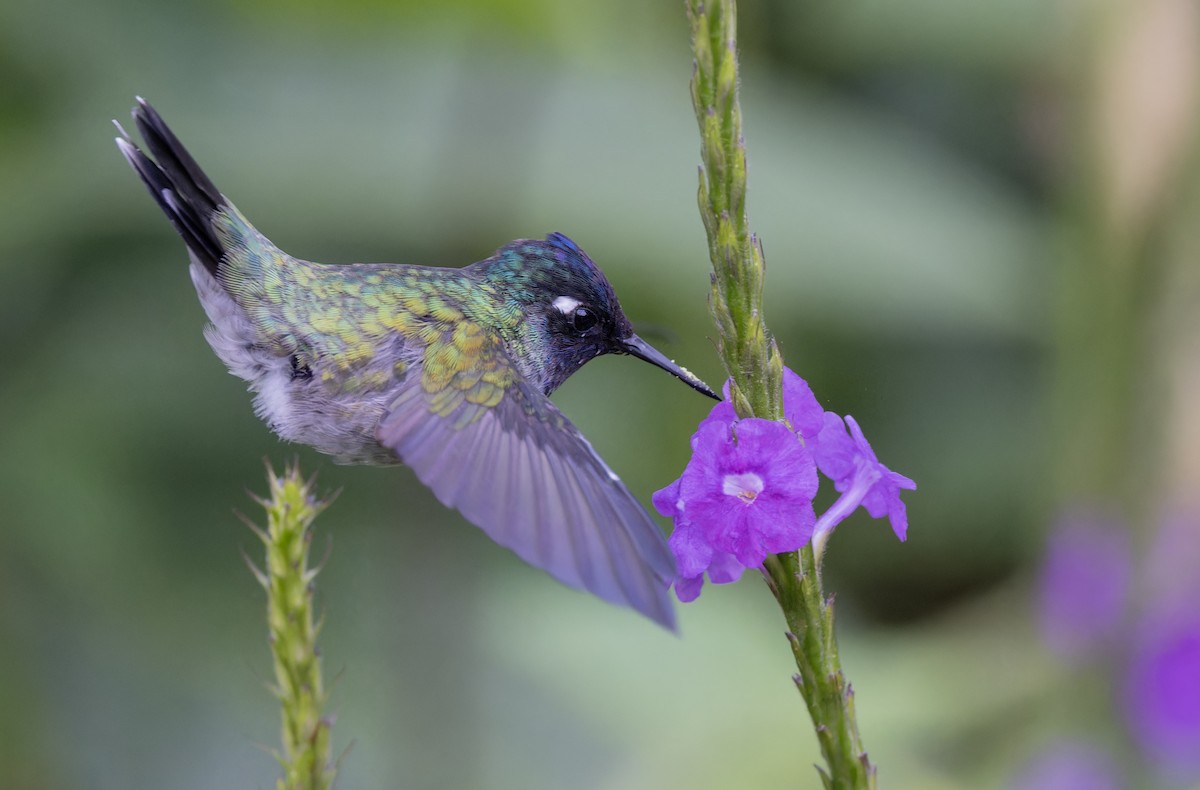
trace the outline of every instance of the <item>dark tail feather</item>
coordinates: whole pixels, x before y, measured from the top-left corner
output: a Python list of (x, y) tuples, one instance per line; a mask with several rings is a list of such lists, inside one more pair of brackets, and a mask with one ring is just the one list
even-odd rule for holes
[(224, 250), (221, 242), (212, 227), (211, 218), (227, 202), (154, 109), (139, 96), (132, 114), (137, 127), (154, 159), (147, 156), (118, 124), (122, 136), (116, 139), (118, 148), (143, 181), (153, 197), (191, 250), (212, 274), (216, 275)]

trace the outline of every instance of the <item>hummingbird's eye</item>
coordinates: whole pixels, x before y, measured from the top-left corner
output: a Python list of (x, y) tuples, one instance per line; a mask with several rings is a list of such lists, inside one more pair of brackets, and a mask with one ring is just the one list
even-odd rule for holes
[(586, 308), (581, 306), (575, 309), (572, 314), (573, 326), (577, 332), (583, 333), (592, 328), (598, 322), (595, 314)]

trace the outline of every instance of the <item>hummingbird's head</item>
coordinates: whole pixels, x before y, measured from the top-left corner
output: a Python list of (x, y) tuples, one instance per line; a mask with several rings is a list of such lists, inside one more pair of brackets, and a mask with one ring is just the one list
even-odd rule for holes
[(529, 350), (535, 358), (528, 361), (531, 373), (541, 380), (543, 389), (548, 395), (588, 361), (599, 355), (612, 353), (633, 355), (667, 371), (698, 391), (715, 399), (721, 400), (705, 383), (655, 349), (635, 334), (607, 278), (579, 246), (562, 234), (552, 233), (543, 241), (518, 241), (506, 246), (493, 260), (499, 264), (508, 291), (517, 298), (536, 347)]

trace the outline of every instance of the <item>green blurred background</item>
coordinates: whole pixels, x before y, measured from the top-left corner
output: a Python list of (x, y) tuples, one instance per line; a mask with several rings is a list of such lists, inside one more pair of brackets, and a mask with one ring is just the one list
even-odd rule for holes
[[(317, 523), (333, 547), (317, 592), (339, 749), (351, 743), (339, 788), (774, 788), (815, 786), (816, 743), (796, 690), (781, 617), (763, 584), (751, 576), (680, 608), (682, 638), (556, 584), (489, 542), (400, 469), (346, 468), (279, 442), (254, 418), (243, 383), (229, 376), (205, 344), (182, 245), (113, 146), (109, 118), (125, 119), (135, 94), (152, 100), (222, 190), (279, 246), (309, 260), (468, 264), (513, 238), (567, 232), (606, 270), (633, 321), (670, 331), (655, 343), (712, 383), (722, 379), (707, 317), (707, 251), (695, 204), (698, 139), (689, 99), (690, 56), (680, 1), (432, 0), (181, 2), (6, 0), (0, 7), (0, 655), (0, 785), (12, 789), (273, 787), (279, 711), (269, 695), (263, 596), (238, 554), (259, 547), (232, 511), (256, 511), (244, 490), (264, 491), (263, 460), (299, 459), (342, 497)], [(1102, 495), (1124, 507), (1140, 535), (1152, 531), (1154, 503), (1200, 490), (1195, 449), (1165, 427), (1197, 423), (1195, 378), (1172, 375), (1197, 349), (1197, 10), (1192, 0), (940, 2), (744, 0), (740, 16), (751, 223), (767, 249), (767, 316), (790, 366), (807, 378), (825, 407), (857, 417), (885, 464), (915, 479), (907, 544), (860, 513), (831, 541), (826, 586), (837, 594), (844, 666), (857, 692), (861, 731), (885, 788), (999, 787), (1049, 739), (1082, 733), (1119, 745), (1122, 729), (1104, 672), (1078, 673), (1052, 658), (1037, 637), (1035, 580), (1045, 534), (1061, 503)], [(661, 372), (627, 358), (602, 358), (569, 380), (555, 399), (642, 500), (679, 474), (707, 402)]]

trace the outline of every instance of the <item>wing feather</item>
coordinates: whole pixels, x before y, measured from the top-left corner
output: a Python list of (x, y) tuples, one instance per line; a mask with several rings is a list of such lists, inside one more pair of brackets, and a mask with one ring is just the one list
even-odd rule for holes
[[(573, 558), (585, 588), (592, 589), (614, 575), (604, 543), (597, 534), (591, 532), (566, 530)], [(581, 523), (583, 519), (579, 504), (584, 498), (570, 470), (563, 467), (550, 465), (550, 471), (558, 490), (562, 492), (562, 520), (566, 523)]]
[[(621, 522), (637, 515), (629, 512), (622, 506), (628, 503), (599, 496), (600, 492), (593, 487), (585, 486), (583, 490), (596, 518), (603, 521)], [(648, 603), (654, 597), (653, 592), (645, 583), (647, 579), (635, 575), (616, 573), (609, 583), (615, 582), (615, 586), (628, 600)], [(606, 544), (607, 556), (615, 558), (641, 556), (641, 552), (630, 534), (626, 532), (609, 531), (600, 535)], [(606, 478), (617, 485), (623, 487), (619, 481), (606, 474)], [(637, 509), (641, 510), (640, 506), (634, 503)]]
[[(515, 375), (498, 404), (486, 406), (470, 402), (463, 393), (437, 392), (436, 406), (423, 386), (419, 368), (406, 377), (377, 431), (377, 439), (400, 457), (445, 505), (454, 507), (497, 542), (571, 587), (586, 590), (611, 603), (628, 606), (672, 630), (676, 619), (666, 590), (674, 574), (674, 562), (661, 533), (644, 508), (594, 451), (588, 442), (542, 393)], [(492, 353), (491, 364), (510, 364), (501, 351)]]

